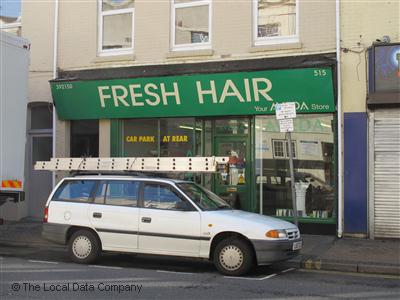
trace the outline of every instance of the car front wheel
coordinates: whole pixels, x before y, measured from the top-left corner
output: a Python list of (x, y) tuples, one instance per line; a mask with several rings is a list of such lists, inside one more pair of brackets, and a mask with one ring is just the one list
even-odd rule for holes
[(254, 257), (252, 249), (250, 245), (245, 241), (241, 239), (226, 239), (222, 241), (216, 246), (214, 254), (214, 263), (219, 272), (225, 275), (234, 276), (238, 276), (246, 274), (253, 267), (254, 263)]
[(70, 238), (68, 247), (69, 253), (73, 261), (77, 263), (86, 264), (94, 262), (98, 258), (100, 254), (101, 246), (100, 248), (100, 243), (96, 235), (90, 231), (86, 230), (78, 230)]

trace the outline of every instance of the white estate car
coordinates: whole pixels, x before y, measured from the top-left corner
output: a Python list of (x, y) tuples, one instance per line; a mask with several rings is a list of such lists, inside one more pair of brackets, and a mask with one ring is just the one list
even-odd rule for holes
[(45, 208), (45, 215), (42, 234), (46, 239), (63, 244), (67, 244), (72, 260), (78, 263), (92, 263), (104, 251), (126, 252), (190, 257), (208, 259), (214, 261), (215, 266), (221, 273), (234, 276), (245, 274), (254, 264), (265, 265), (292, 258), (298, 254), (302, 246), (302, 241), (298, 228), (291, 223), (270, 217), (233, 209), (215, 194), (192, 182), (158, 178), (131, 176), (103, 175), (64, 178), (56, 187), (50, 195)]

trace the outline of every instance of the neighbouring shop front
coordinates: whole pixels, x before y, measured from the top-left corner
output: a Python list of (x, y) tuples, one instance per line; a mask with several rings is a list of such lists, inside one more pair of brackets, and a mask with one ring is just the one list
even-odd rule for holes
[(374, 238), (393, 238), (400, 239), (400, 43), (376, 43), (368, 50), (369, 66), (369, 91), (367, 101), (368, 110), (369, 170), (369, 216), (368, 220), (369, 237)]
[(216, 174), (183, 174), (167, 175), (195, 181), (208, 187), (238, 208), (292, 220), (292, 205), (287, 144), (284, 133), (280, 133), (278, 123), (275, 118), (275, 103), (296, 102), (298, 116), (295, 121), (295, 131), (293, 135), (296, 199), (302, 225), (315, 229), (310, 232), (318, 232), (319, 224), (327, 224), (334, 235), (337, 221), (336, 197), (336, 119), (332, 65), (278, 69), (270, 70), (257, 68), (247, 72), (245, 67), (231, 69), (224, 72), (209, 72), (199, 64), (190, 73), (171, 76), (127, 76), (104, 78), (88, 78), (86, 73), (81, 80), (59, 79), (50, 83), (59, 119), (75, 121), (110, 119), (110, 139), (111, 155), (128, 157), (230, 156), (229, 166), (223, 172)]

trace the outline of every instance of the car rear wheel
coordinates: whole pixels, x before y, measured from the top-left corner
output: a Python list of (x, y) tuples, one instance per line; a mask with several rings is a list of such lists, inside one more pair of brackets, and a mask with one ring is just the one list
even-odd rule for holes
[(68, 247), (69, 253), (73, 261), (77, 263), (86, 264), (94, 262), (98, 258), (100, 254), (101, 246), (100, 248), (100, 243), (98, 238), (95, 234), (88, 230), (77, 230), (71, 237), (69, 241), (69, 245)]
[(245, 241), (241, 239), (233, 238), (235, 239), (227, 239), (223, 240), (216, 246), (214, 254), (214, 263), (219, 272), (225, 275), (234, 276), (238, 276), (246, 274), (253, 267), (254, 263), (254, 258), (253, 251), (250, 245)]

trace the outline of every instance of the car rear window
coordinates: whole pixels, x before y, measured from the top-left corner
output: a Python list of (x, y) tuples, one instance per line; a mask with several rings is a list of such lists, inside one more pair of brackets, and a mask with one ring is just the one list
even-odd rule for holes
[(65, 181), (59, 188), (54, 195), (52, 200), (59, 201), (84, 202), (88, 202), (89, 200), (95, 184), (95, 181), (91, 180), (72, 180), (68, 181)]

